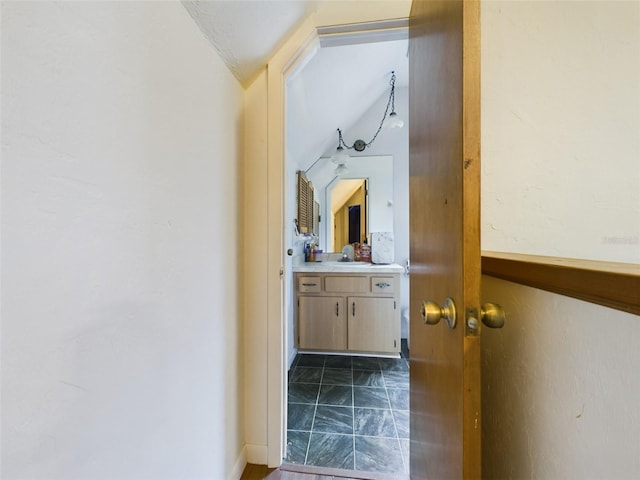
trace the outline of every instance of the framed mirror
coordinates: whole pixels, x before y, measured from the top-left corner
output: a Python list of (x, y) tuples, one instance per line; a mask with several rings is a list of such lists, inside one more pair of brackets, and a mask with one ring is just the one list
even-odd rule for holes
[[(335, 166), (329, 158), (322, 158), (307, 171), (306, 175), (313, 185), (316, 197), (320, 205), (320, 222), (318, 234), (321, 246), (327, 251), (341, 251), (342, 247), (350, 242), (348, 237), (340, 236), (341, 240), (335, 240), (335, 223), (331, 217), (335, 210), (332, 204), (334, 193), (337, 199), (335, 203), (340, 203), (340, 197), (345, 204), (349, 199), (340, 186), (342, 181), (354, 180), (365, 184), (365, 203), (361, 204), (360, 211), (361, 230), (359, 235), (361, 239), (360, 243), (369, 238), (370, 232), (394, 232), (393, 197), (393, 157), (388, 155), (383, 156), (369, 156), (351, 157), (348, 164), (348, 173), (338, 176), (334, 172)], [(351, 184), (351, 193), (355, 194), (354, 185), (360, 184)], [(339, 244), (346, 241), (343, 245)]]

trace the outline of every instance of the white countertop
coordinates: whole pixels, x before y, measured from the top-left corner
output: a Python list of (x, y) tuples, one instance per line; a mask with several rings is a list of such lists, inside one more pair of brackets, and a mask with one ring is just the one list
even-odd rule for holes
[(374, 264), (366, 262), (351, 262), (329, 261), (324, 261), (320, 262), (305, 262), (293, 265), (293, 272), (298, 273), (362, 273), (403, 273), (404, 269), (401, 265), (395, 264)]

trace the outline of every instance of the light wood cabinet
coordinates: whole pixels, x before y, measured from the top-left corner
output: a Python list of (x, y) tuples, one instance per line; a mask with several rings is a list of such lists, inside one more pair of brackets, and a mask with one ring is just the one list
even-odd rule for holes
[(330, 297), (302, 295), (299, 299), (299, 343), (309, 349), (332, 350), (343, 350), (347, 348), (347, 321), (344, 297)]
[(377, 298), (349, 297), (348, 318), (348, 349), (358, 351), (395, 352), (399, 350), (399, 343), (396, 316), (396, 301), (392, 298)]
[(303, 273), (295, 273), (295, 279), (297, 299), (296, 308), (298, 349), (304, 350), (369, 353), (397, 354), (400, 350), (399, 274), (343, 274), (326, 272), (317, 274)]

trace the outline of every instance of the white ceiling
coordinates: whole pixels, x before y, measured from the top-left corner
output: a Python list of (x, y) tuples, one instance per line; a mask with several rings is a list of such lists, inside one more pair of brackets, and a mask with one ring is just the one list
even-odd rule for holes
[[(320, 48), (304, 68), (287, 80), (287, 153), (302, 169), (306, 169), (319, 156), (332, 154), (337, 145), (337, 128), (341, 128), (347, 137), (349, 130), (372, 105), (381, 120), (389, 97), (391, 72), (396, 72), (396, 87), (408, 86), (407, 39), (383, 42)], [(347, 142), (355, 139), (345, 138)], [(376, 132), (374, 128), (370, 136)]]
[(247, 87), (276, 51), (298, 26), (326, 0), (181, 0), (184, 6), (205, 36), (216, 49), (230, 70), (243, 86)]
[[(407, 39), (320, 48), (304, 67), (287, 79), (287, 153), (302, 169), (306, 169), (317, 158), (334, 150), (337, 143), (337, 128), (348, 131), (369, 108), (375, 107), (381, 118), (388, 98), (391, 71), (396, 70), (398, 88), (408, 84)], [(329, 0), (182, 0), (183, 4), (206, 38), (210, 41), (230, 70), (246, 88), (251, 83), (277, 50), (291, 34), (312, 13)]]

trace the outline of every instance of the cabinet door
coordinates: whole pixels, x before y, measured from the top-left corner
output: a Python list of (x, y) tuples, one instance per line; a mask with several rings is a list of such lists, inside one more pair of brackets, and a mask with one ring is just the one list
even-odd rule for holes
[(399, 327), (395, 301), (393, 298), (380, 298), (348, 297), (348, 349), (359, 351), (386, 352), (399, 352), (399, 347), (398, 331)]
[(326, 297), (298, 296), (299, 348), (304, 349), (327, 350), (345, 350), (347, 346), (347, 331), (345, 301), (344, 297)]

